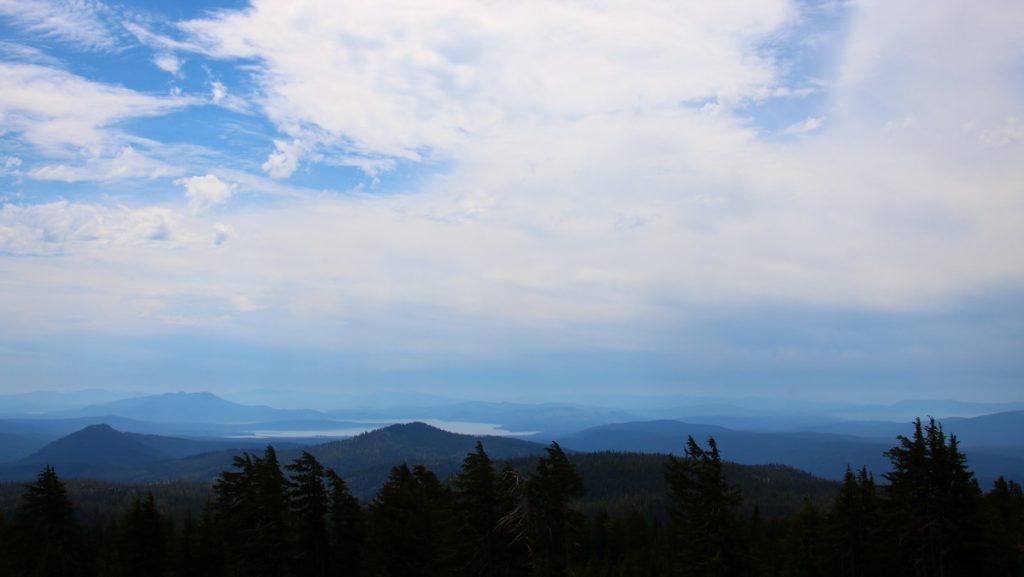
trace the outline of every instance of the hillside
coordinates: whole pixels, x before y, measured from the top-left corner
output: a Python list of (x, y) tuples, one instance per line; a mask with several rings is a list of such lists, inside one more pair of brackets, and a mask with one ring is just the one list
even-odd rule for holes
[(169, 454), (154, 446), (144, 444), (134, 437), (116, 430), (105, 424), (88, 426), (78, 431), (50, 443), (38, 451), (20, 460), (19, 464), (31, 464), (61, 466), (66, 467), (76, 465), (99, 466), (103, 465), (126, 466), (140, 465), (168, 458)]
[[(477, 436), (451, 433), (423, 423), (416, 422), (395, 425), (361, 434), (350, 439), (334, 441), (306, 449), (325, 465), (333, 468), (347, 479), (354, 493), (365, 498), (371, 496), (393, 466), (403, 463), (427, 465), (442, 479), (454, 474), (467, 454), (473, 451), (477, 442), (481, 442), (492, 459), (501, 460), (542, 454), (544, 446), (538, 443), (512, 438), (495, 436)], [(282, 460), (298, 457), (299, 449), (281, 453)]]
[[(700, 425), (669, 420), (659, 420), (610, 424), (591, 428), (562, 438), (563, 447), (585, 452), (606, 451), (630, 451), (679, 454), (688, 435), (702, 442), (709, 437), (715, 438), (726, 460), (749, 465), (781, 463), (827, 479), (840, 479), (848, 466), (855, 469), (865, 466), (877, 474), (889, 470), (890, 463), (883, 453), (896, 444), (895, 437), (891, 441), (825, 433), (776, 433), (741, 431), (709, 425)], [(1010, 455), (989, 453), (977, 450), (967, 450), (968, 462), (983, 486), (987, 486), (999, 475), (1024, 480), (1024, 459)], [(905, 432), (912, 430), (907, 426)]]

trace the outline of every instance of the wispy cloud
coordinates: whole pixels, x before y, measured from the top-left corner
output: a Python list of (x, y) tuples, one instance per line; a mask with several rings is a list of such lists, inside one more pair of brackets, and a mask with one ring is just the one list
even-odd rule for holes
[(824, 123), (824, 119), (820, 117), (812, 117), (790, 125), (783, 130), (783, 134), (802, 134), (815, 131), (822, 127)]
[[(490, 4), (456, 1), (433, 4), (430, 11), (409, 11), (394, 3), (362, 8), (323, 2), (264, 2), (244, 11), (222, 12), (211, 18), (183, 23), (182, 27), (211, 57), (257, 60), (264, 111), (290, 137), (360, 153), (418, 160), (426, 156), (455, 154), (457, 149), (521, 123), (564, 123), (591, 115), (672, 107), (685, 100), (718, 97), (740, 99), (775, 83), (774, 62), (754, 49), (760, 40), (796, 15), (786, 0), (746, 2), (742, 11), (730, 5), (702, 7), (657, 1), (604, 6), (524, 2)], [(286, 174), (293, 157), (278, 149), (267, 163)]]
[[(127, 25), (154, 54), (173, 54), (209, 71), (206, 79), (188, 78), (202, 98), (159, 97), (27, 62), (0, 64), (0, 110), (15, 177), (93, 180), (94, 195), (74, 203), (30, 196), (2, 209), (0, 250), (20, 256), (1, 260), (0, 318), (33, 331), (79, 323), (127, 333), (167, 322), (207, 323), (219, 334), (310, 343), (332, 350), (437, 350), (496, 355), (503, 345), (661, 351), (683, 347), (667, 335), (688, 334), (687, 346), (726, 323), (739, 335), (762, 309), (840, 311), (858, 318), (920, 318), (993, 290), (1024, 287), (1024, 268), (1012, 247), (1024, 245), (1022, 92), (1011, 71), (1021, 69), (1024, 11), (1015, 0), (996, 0), (993, 10), (970, 10), (966, 2), (843, 3), (843, 34), (805, 40), (817, 50), (835, 45), (822, 78), (812, 81), (794, 72), (792, 31), (808, 28), (807, 4), (780, 0), (708, 3), (441, 2), (419, 11), (398, 3), (340, 7), (336, 3), (266, 0), (241, 9), (210, 13), (166, 35)], [(184, 109), (203, 103), (189, 119), (212, 154), (191, 159), (158, 138), (192, 138), (191, 131), (149, 129), (146, 140), (130, 133), (127, 121)], [(749, 350), (747, 340), (727, 337), (702, 351), (718, 359), (773, 363), (792, 352), (783, 346)], [(119, 206), (118, 178), (150, 178), (165, 204)], [(230, 130), (225, 108), (246, 112), (244, 130)], [(39, 292), (63, 308), (39, 306)]]
[[(133, 139), (114, 125), (123, 120), (140, 117), (161, 115), (194, 103), (190, 98), (149, 95), (121, 87), (93, 82), (63, 70), (31, 64), (0, 62), (0, 114), (5, 118), (6, 130), (41, 152), (54, 158), (82, 156), (100, 158), (126, 154), (124, 146)], [(112, 166), (112, 175), (118, 169)]]
[(107, 50), (117, 48), (119, 44), (117, 29), (109, 22), (110, 10), (105, 4), (96, 0), (0, 0), (0, 16), (6, 17), (28, 32), (64, 41), (88, 50)]
[(130, 146), (124, 146), (115, 156), (95, 158), (83, 164), (75, 165), (67, 165), (63, 164), (38, 166), (27, 173), (30, 178), (68, 182), (95, 181), (107, 182), (124, 179), (154, 179), (181, 175), (182, 169), (140, 153)]

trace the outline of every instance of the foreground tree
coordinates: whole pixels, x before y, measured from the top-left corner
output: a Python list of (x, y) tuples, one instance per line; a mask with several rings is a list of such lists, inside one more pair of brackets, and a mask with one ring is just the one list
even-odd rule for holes
[(357, 499), (349, 492), (346, 482), (333, 470), (329, 468), (325, 471), (328, 487), (330, 530), (330, 565), (333, 577), (355, 577), (361, 574), (363, 559), (362, 553), (366, 536), (366, 522), (364, 512)]
[(291, 474), (288, 495), (294, 520), (294, 529), (292, 533), (298, 573), (307, 577), (323, 577), (328, 574), (329, 562), (329, 537), (326, 522), (328, 511), (328, 495), (324, 480), (326, 473), (323, 466), (310, 453), (303, 451), (301, 457), (285, 467)]
[(904, 561), (903, 574), (919, 577), (942, 577), (967, 574), (985, 565), (980, 540), (983, 533), (979, 521), (981, 491), (966, 464), (966, 456), (960, 451), (955, 435), (948, 438), (932, 417), (924, 427), (919, 418), (914, 421), (914, 431), (911, 437), (899, 436), (899, 445), (886, 452), (894, 468), (883, 476), (889, 481), (889, 509), (899, 555)]
[(670, 455), (664, 473), (669, 486), (669, 529), (675, 555), (677, 572), (682, 575), (716, 577), (742, 574), (739, 519), (736, 512), (741, 500), (738, 490), (728, 484), (724, 476), (717, 444), (713, 438), (709, 438), (707, 450), (702, 449), (691, 436), (687, 441), (683, 459)]
[(450, 494), (433, 473), (422, 464), (410, 469), (406, 463), (392, 469), (389, 477), (369, 506), (370, 536), (370, 547), (374, 555), (375, 575), (394, 577), (439, 577), (451, 575), (455, 548), (449, 521), (451, 515)]
[(52, 467), (46, 466), (34, 483), (27, 486), (20, 506), (16, 512), (10, 530), (11, 542), (9, 561), (15, 576), (50, 577), (75, 577), (89, 574), (91, 567), (91, 555), (86, 547), (64, 484), (60, 481)]
[(163, 574), (165, 565), (166, 537), (165, 520), (156, 507), (151, 491), (144, 500), (136, 496), (131, 508), (121, 520), (117, 533), (117, 554), (118, 564), (123, 575), (135, 577), (159, 577)]
[(288, 536), (290, 518), (287, 494), (287, 482), (282, 472), (273, 447), (268, 446), (262, 458), (246, 454), (234, 459), (234, 471), (224, 471), (215, 483), (214, 520), (224, 547), (224, 561), (228, 575), (260, 577), (277, 577), (284, 574), (290, 558)]
[(1024, 575), (1024, 492), (1019, 484), (1000, 476), (994, 483), (993, 488), (985, 497), (988, 519), (988, 557), (991, 561), (991, 574), (1004, 577)]
[(526, 564), (521, 554), (522, 548), (517, 546), (517, 536), (510, 523), (516, 511), (518, 492), (513, 484), (508, 484), (508, 471), (497, 474), (492, 461), (484, 450), (482, 443), (478, 441), (474, 451), (466, 456), (459, 472), (452, 482), (454, 499), (459, 522), (458, 534), (462, 552), (459, 570), (462, 574), (474, 577), (523, 575)]
[(582, 522), (580, 516), (573, 506), (573, 502), (584, 495), (583, 481), (556, 441), (545, 449), (546, 455), (539, 459), (534, 473), (530, 476), (526, 486), (529, 542), (533, 553), (535, 574), (545, 577), (562, 577), (567, 575), (570, 556), (574, 543), (571, 538)]
[(884, 544), (880, 538), (880, 503), (873, 477), (864, 466), (856, 475), (849, 467), (845, 473), (843, 483), (828, 519), (831, 548), (838, 573), (840, 577), (863, 577), (880, 575), (883, 571)]

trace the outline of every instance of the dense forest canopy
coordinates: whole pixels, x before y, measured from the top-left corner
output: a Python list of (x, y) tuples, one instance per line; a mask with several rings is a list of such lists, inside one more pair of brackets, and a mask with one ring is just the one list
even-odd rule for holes
[(261, 454), (242, 454), (211, 486), (197, 482), (131, 486), (76, 480), (66, 485), (48, 465), (31, 485), (17, 485), (17, 503), (0, 503), (0, 574), (19, 576), (325, 576), (329, 575), (444, 576), (762, 575), (766, 576), (971, 575), (1011, 576), (1024, 574), (1024, 497), (1020, 484), (1000, 478), (986, 493), (979, 487), (954, 436), (946, 436), (937, 422), (916, 420), (912, 432), (886, 453), (892, 468), (877, 480), (867, 469), (847, 470), (842, 484), (821, 483), (779, 467), (740, 467), (724, 462), (715, 439), (686, 439), (681, 457), (609, 453), (569, 455), (553, 442), (539, 458), (495, 462), (480, 442), (450, 479), (442, 480), (425, 465), (397, 464), (367, 504), (352, 495), (344, 479), (309, 452), (283, 464), (270, 446)]

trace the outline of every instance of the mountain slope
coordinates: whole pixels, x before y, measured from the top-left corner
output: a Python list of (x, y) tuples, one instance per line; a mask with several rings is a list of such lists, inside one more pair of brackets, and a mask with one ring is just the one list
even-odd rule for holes
[(1006, 446), (1024, 444), (1024, 410), (1019, 410), (991, 414), (968, 418), (945, 418), (941, 420), (944, 431), (949, 434), (955, 434), (963, 446), (984, 445), (999, 445)]
[[(709, 437), (715, 437), (724, 459), (744, 464), (781, 463), (827, 479), (841, 479), (848, 465), (855, 469), (865, 466), (877, 474), (889, 471), (891, 462), (882, 454), (896, 444), (895, 438), (890, 441), (824, 433), (775, 433), (740, 431), (709, 425), (696, 425), (679, 421), (661, 420), (653, 421), (620, 423), (596, 427), (563, 437), (564, 447), (582, 451), (632, 451), (680, 454), (688, 434), (702, 443)], [(1024, 479), (1024, 459), (968, 450), (968, 463), (984, 486), (1000, 474), (1015, 479)], [(912, 432), (908, 424), (904, 433)]]
[(83, 429), (52, 442), (36, 452), (17, 462), (23, 465), (43, 465), (48, 464), (65, 469), (80, 466), (134, 466), (152, 462), (167, 458), (168, 454), (155, 447), (147, 446), (131, 436), (116, 430), (108, 425), (89, 425)]
[[(423, 423), (410, 423), (390, 426), (361, 434), (353, 438), (300, 448), (277, 450), (278, 459), (284, 465), (299, 457), (303, 449), (310, 452), (323, 464), (334, 469), (346, 479), (353, 494), (365, 499), (371, 498), (392, 468), (402, 463), (426, 465), (442, 479), (455, 473), (468, 453), (474, 450), (476, 442), (480, 441), (493, 459), (499, 460), (538, 455), (543, 452), (544, 445), (512, 438), (493, 436), (476, 436), (451, 433)], [(195, 480), (211, 480), (224, 471), (231, 469), (233, 457), (241, 454), (240, 449), (199, 455), (177, 460), (155, 463), (141, 470), (115, 477), (122, 480), (155, 481), (172, 479)], [(248, 450), (249, 453), (262, 454), (262, 449)]]
[[(423, 423), (414, 423), (394, 425), (359, 435), (350, 439), (335, 441), (306, 449), (326, 466), (333, 468), (346, 478), (353, 493), (362, 498), (370, 498), (384, 480), (391, 468), (402, 463), (427, 465), (442, 481), (455, 473), (468, 453), (472, 452), (478, 440), (492, 459), (499, 460), (542, 454), (544, 445), (513, 438), (494, 436), (476, 436), (452, 433)], [(299, 450), (286, 452), (282, 456), (292, 459), (298, 456)]]

